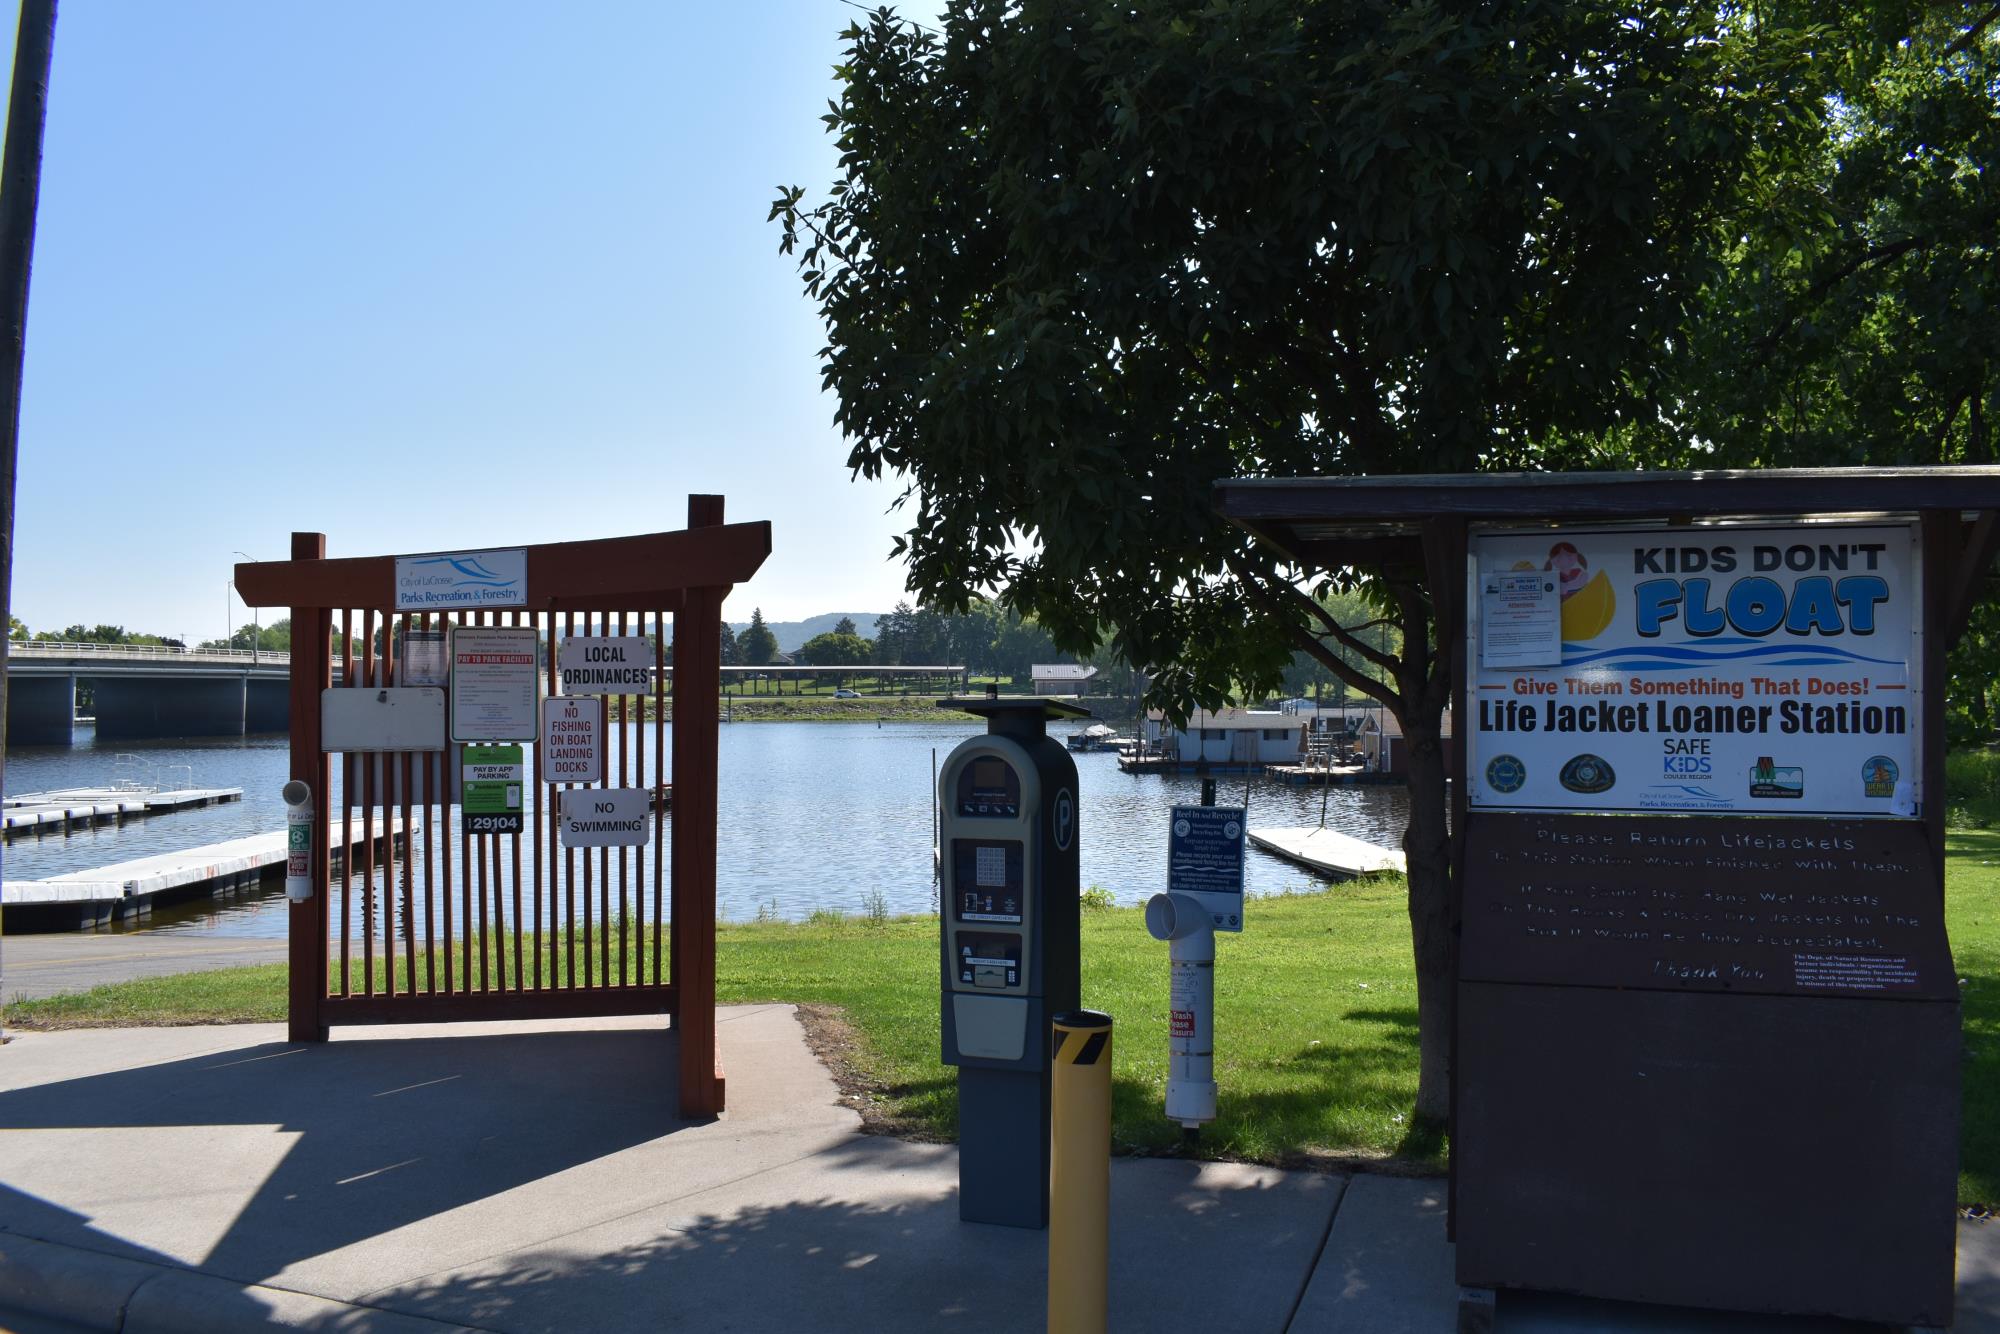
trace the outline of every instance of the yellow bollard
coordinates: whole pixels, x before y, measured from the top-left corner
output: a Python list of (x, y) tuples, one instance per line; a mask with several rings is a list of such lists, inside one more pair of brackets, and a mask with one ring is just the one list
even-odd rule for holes
[(1053, 1017), (1048, 1298), (1049, 1334), (1103, 1334), (1107, 1326), (1108, 1230), (1112, 1017), (1095, 1011), (1078, 1010)]

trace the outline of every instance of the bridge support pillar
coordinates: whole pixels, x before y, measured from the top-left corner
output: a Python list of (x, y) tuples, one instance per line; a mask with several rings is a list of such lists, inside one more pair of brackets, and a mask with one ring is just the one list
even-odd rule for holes
[(248, 680), (246, 708), (245, 729), (249, 733), (284, 732), (290, 729), (290, 695), (289, 682), (283, 678), (268, 679), (252, 678)]
[(98, 677), (95, 684), (96, 735), (101, 739), (135, 739), (179, 737), (241, 736), (245, 730), (248, 683), (245, 676), (206, 678), (166, 678), (150, 674), (145, 677)]
[(17, 675), (10, 676), (7, 687), (6, 724), (6, 741), (9, 748), (32, 745), (71, 745), (75, 713), (76, 679), (74, 675), (54, 676)]

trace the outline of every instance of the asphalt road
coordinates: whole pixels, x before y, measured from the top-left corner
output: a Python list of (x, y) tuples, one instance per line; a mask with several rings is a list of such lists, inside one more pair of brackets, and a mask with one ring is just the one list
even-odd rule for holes
[(50, 934), (8, 936), (0, 941), (0, 996), (8, 999), (39, 999), (136, 978), (285, 961), (288, 944), (282, 940), (237, 940), (158, 933), (104, 934)]

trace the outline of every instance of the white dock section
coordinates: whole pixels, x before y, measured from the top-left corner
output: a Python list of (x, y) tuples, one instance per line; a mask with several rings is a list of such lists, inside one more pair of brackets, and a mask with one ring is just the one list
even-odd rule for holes
[(78, 788), (8, 797), (0, 805), (0, 826), (8, 837), (29, 831), (54, 832), (110, 821), (240, 800), (243, 794), (242, 788), (185, 788), (166, 791), (107, 788)]
[(1319, 827), (1282, 827), (1247, 831), (1248, 841), (1261, 849), (1327, 876), (1350, 877), (1379, 872), (1405, 873), (1407, 860), (1401, 851), (1385, 848), (1333, 830)]
[[(260, 879), (269, 869), (285, 863), (287, 834), (281, 830), (174, 852), (164, 853), (36, 881), (8, 881), (1, 892), (8, 907), (61, 904), (118, 903), (201, 886)], [(405, 830), (401, 816), (378, 815), (376, 838), (400, 838)], [(337, 865), (344, 852), (339, 828), (328, 829), (327, 846)], [(354, 842), (357, 847), (362, 841), (357, 829)]]

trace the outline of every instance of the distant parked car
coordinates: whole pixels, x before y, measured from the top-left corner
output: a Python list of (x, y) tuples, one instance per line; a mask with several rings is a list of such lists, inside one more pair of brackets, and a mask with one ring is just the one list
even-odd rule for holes
[(834, 692), (834, 698), (848, 699), (861, 697), (859, 692), (848, 689), (841, 689)]

